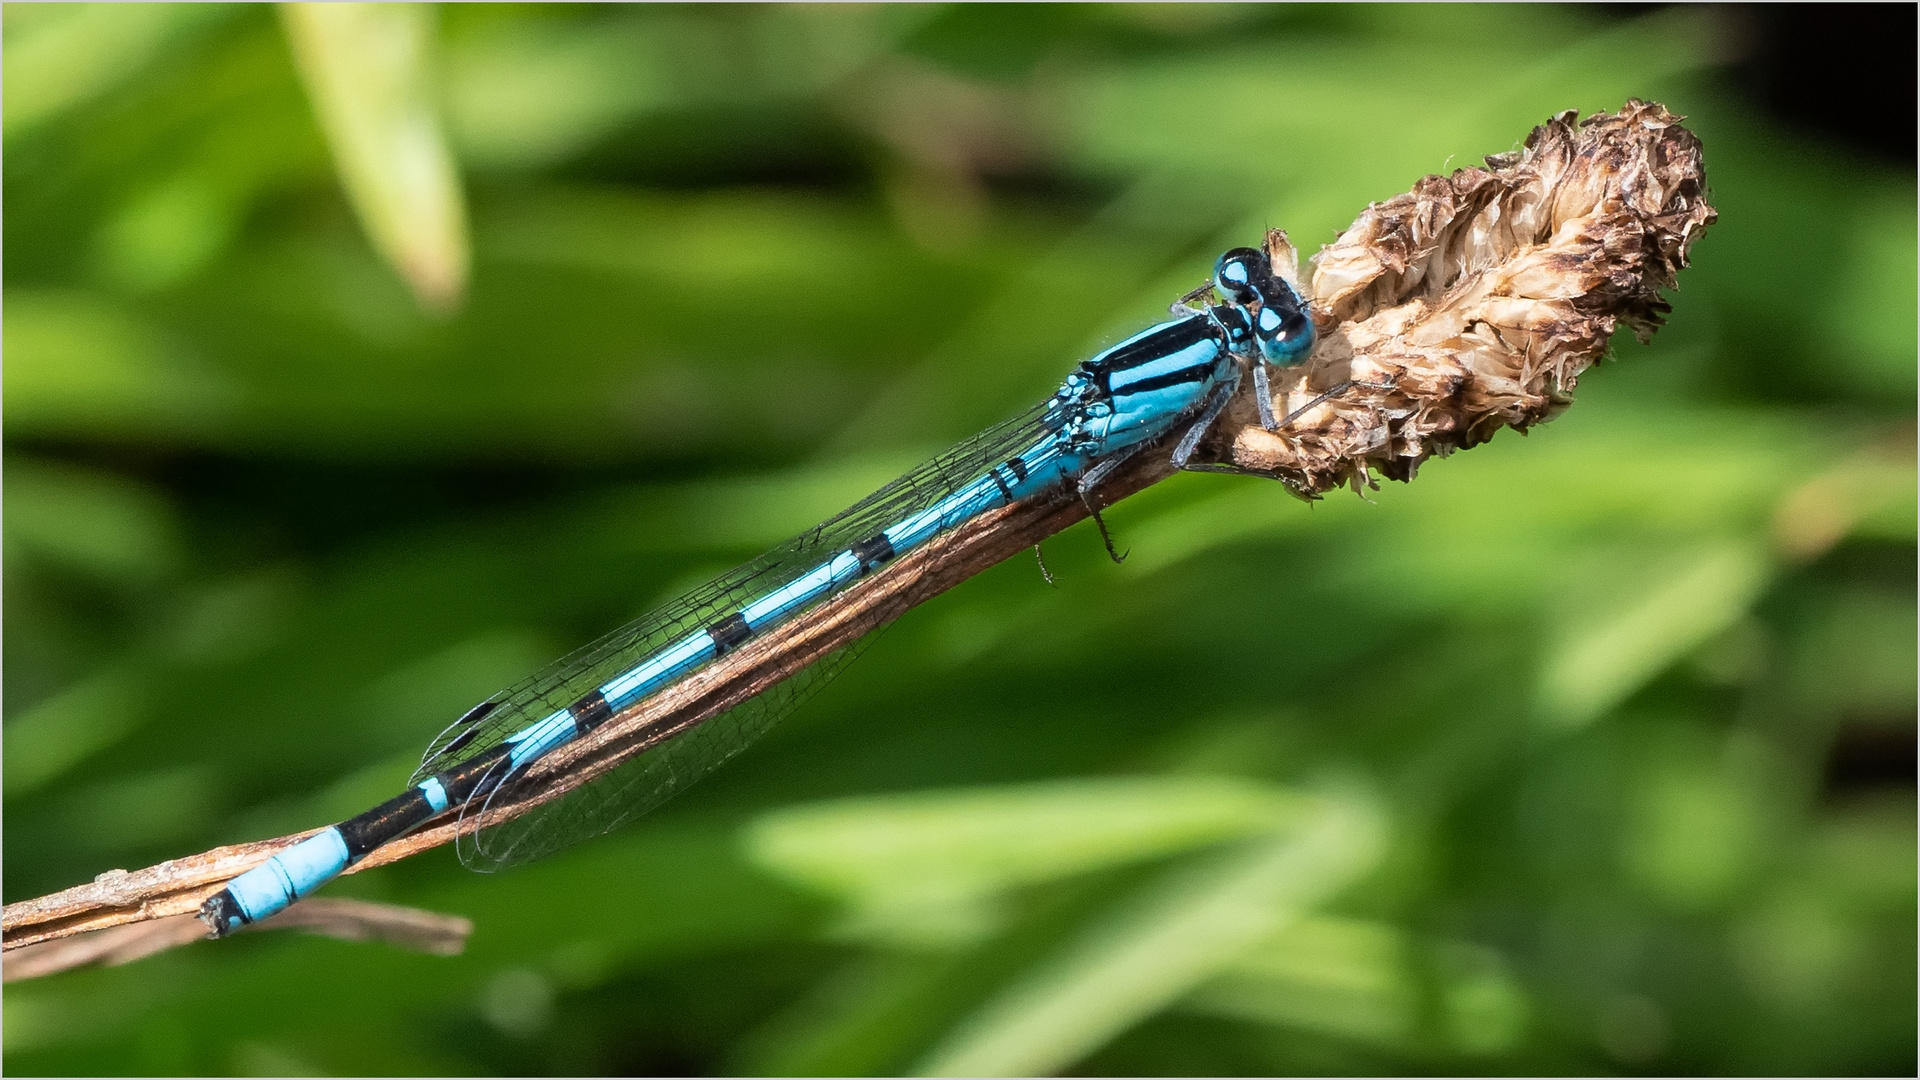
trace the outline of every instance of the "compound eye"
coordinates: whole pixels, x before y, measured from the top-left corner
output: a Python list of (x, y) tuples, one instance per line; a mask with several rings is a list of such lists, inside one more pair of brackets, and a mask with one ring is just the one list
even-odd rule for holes
[(1289, 338), (1309, 329), (1311, 324), (1310, 318), (1302, 308), (1290, 306), (1275, 306), (1269, 303), (1262, 306), (1257, 318), (1256, 334), (1264, 339)]
[(1239, 302), (1250, 302), (1256, 297), (1258, 287), (1269, 273), (1265, 256), (1256, 250), (1249, 248), (1237, 248), (1224, 253), (1216, 263), (1215, 281), (1222, 292)]
[(1304, 360), (1311, 351), (1315, 340), (1315, 331), (1310, 317), (1303, 311), (1297, 309), (1284, 316), (1270, 308), (1263, 308), (1258, 334), (1261, 352), (1269, 362), (1279, 365), (1290, 365)]

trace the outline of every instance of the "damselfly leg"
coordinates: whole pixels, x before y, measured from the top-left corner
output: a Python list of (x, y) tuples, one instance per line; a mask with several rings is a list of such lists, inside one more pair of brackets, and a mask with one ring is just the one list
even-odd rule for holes
[[(1219, 410), (1211, 404), (1207, 411), (1176, 447), (1173, 464), (1182, 470), (1247, 475), (1281, 479), (1302, 496), (1311, 496), (1281, 474), (1218, 463), (1191, 463), (1189, 458)], [(1398, 388), (1392, 383), (1379, 383), (1350, 379), (1342, 381), (1270, 424), (1264, 421), (1272, 415), (1270, 393), (1260, 388), (1261, 378), (1256, 374), (1255, 385), (1262, 409), (1264, 429), (1276, 433), (1285, 429), (1316, 407), (1353, 389), (1366, 389), (1387, 392)], [(1223, 385), (1222, 389), (1231, 394), (1232, 385)], [(1256, 362), (1256, 373), (1262, 367)]]
[(1200, 441), (1229, 401), (1238, 385), (1239, 380), (1235, 379), (1217, 388), (1202, 413), (1186, 431), (1174, 449), (1171, 460), (1177, 469), (1187, 469), (1189, 460)]
[(1185, 317), (1200, 312), (1204, 312), (1211, 306), (1215, 287), (1213, 281), (1209, 280), (1182, 296), (1170, 306), (1169, 313), (1177, 317)]
[(1076, 483), (1076, 490), (1095, 523), (1109, 557), (1117, 564), (1124, 561), (1126, 554), (1116, 552), (1109, 532), (1100, 513), (1100, 507), (1093, 495), (1094, 489), (1124, 463), (1134, 457), (1142, 447), (1135, 446), (1099, 462), (1080, 477)]
[(1271, 432), (1277, 432), (1280, 426), (1276, 421), (1271, 402), (1271, 389), (1266, 363), (1256, 359), (1253, 364), (1253, 382), (1257, 407), (1261, 424), (1264, 429)]
[[(1318, 395), (1306, 404), (1292, 411), (1274, 427), (1268, 430), (1277, 431), (1291, 424), (1300, 417), (1326, 401), (1353, 389), (1371, 389), (1381, 391), (1391, 391), (1397, 388), (1393, 383), (1374, 383), (1349, 379)], [(1267, 396), (1263, 394), (1262, 399), (1267, 409), (1271, 408)]]

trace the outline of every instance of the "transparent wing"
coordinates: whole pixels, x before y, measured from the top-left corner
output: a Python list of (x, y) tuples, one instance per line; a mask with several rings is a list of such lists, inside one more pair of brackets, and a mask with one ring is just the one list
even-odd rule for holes
[[(663, 647), (731, 615), (751, 601), (802, 576), (851, 545), (933, 505), (1042, 438), (1043, 403), (952, 448), (878, 490), (847, 511), (611, 633), (489, 699), (441, 732), (428, 748), (414, 782), (496, 748), (502, 741), (608, 683)], [(517, 815), (517, 806), (561, 779), (552, 770), (528, 769), (507, 777), (484, 797), (462, 808), (457, 848), (464, 864), (486, 871), (525, 862), (614, 828), (658, 805), (749, 745), (858, 655), (862, 641), (823, 657), (755, 697), (663, 741), (566, 794)], [(949, 530), (922, 547), (938, 546), (951, 537)]]
[(525, 782), (508, 781), (483, 801), (463, 808), (455, 846), (463, 863), (473, 870), (492, 871), (533, 861), (578, 842), (613, 830), (661, 805), (746, 748), (827, 683), (867, 646), (877, 629), (850, 645), (826, 656), (768, 690), (646, 750), (590, 782), (524, 813), (514, 814), (514, 803), (529, 795), (528, 784), (548, 784), (556, 778), (529, 773)]

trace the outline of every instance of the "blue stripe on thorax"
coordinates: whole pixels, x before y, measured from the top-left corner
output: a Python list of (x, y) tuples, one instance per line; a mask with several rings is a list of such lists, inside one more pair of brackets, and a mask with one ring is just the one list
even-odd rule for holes
[(1083, 364), (1083, 369), (1093, 372), (1119, 372), (1144, 364), (1153, 363), (1165, 356), (1214, 340), (1216, 330), (1204, 316), (1192, 315), (1154, 325), (1098, 354)]
[(1139, 384), (1164, 380), (1169, 376), (1197, 368), (1210, 371), (1223, 352), (1216, 341), (1208, 339), (1162, 355), (1152, 360), (1110, 373), (1107, 382), (1110, 393), (1118, 397), (1129, 392), (1128, 388)]
[(1175, 420), (1199, 405), (1226, 374), (1232, 358), (1217, 339), (1207, 338), (1120, 371), (1105, 373), (1110, 393), (1111, 414), (1097, 426), (1098, 443), (1090, 456), (1105, 456), (1157, 437), (1169, 430)]

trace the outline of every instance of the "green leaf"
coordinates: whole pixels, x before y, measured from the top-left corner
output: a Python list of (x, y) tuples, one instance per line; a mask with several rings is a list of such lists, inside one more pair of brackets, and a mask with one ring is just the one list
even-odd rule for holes
[(232, 15), (236, 9), (216, 4), (161, 4), (78, 3), (74, 4), (24, 5), (6, 11), (4, 51), (4, 137), (10, 144), (137, 75), (183, 32)]
[(1333, 896), (1373, 866), (1383, 850), (1382, 823), (1377, 810), (1365, 799), (1327, 796), (1291, 830), (1278, 837), (1248, 841), (1221, 855), (1170, 870), (986, 1003), (948, 1034), (912, 1072), (940, 1076), (1014, 1076), (1051, 1074), (1067, 1067), (1132, 1025), (1168, 1006), (1281, 927)]
[(1057, 782), (1023, 787), (928, 792), (850, 800), (785, 809), (758, 820), (746, 838), (751, 858), (774, 872), (845, 899), (853, 906), (852, 930), (885, 939), (933, 943), (969, 940), (993, 926), (990, 902), (997, 892), (1291, 827), (1314, 804), (1290, 792), (1260, 784), (1214, 777), (1144, 777)]
[(232, 410), (237, 394), (230, 382), (172, 346), (154, 327), (116, 303), (88, 294), (9, 290), (5, 307), (5, 417), (15, 436), (35, 434), (107, 438), (204, 431)]
[(357, 3), (289, 3), (280, 9), (296, 59), (348, 194), (374, 246), (411, 287), (420, 304), (432, 310), (448, 310), (459, 303), (465, 291), (470, 258), (465, 205), (457, 169), (434, 103), (428, 56), (433, 23), (433, 9), (420, 5)]
[(11, 801), (31, 794), (106, 747), (112, 746), (142, 721), (146, 708), (143, 682), (125, 671), (115, 671), (96, 675), (40, 703), (8, 721), (5, 727), (5, 797)]
[(24, 556), (116, 583), (149, 583), (176, 569), (183, 558), (183, 542), (173, 509), (159, 492), (112, 473), (15, 456), (5, 464), (5, 531), (9, 556)]
[(1662, 671), (1739, 620), (1761, 594), (1774, 572), (1769, 558), (1751, 543), (1728, 540), (1676, 558), (1671, 566), (1646, 574), (1636, 565), (1624, 579), (1591, 582), (1561, 636), (1545, 658), (1538, 682), (1539, 709), (1548, 723), (1561, 730), (1581, 726), (1606, 713)]

